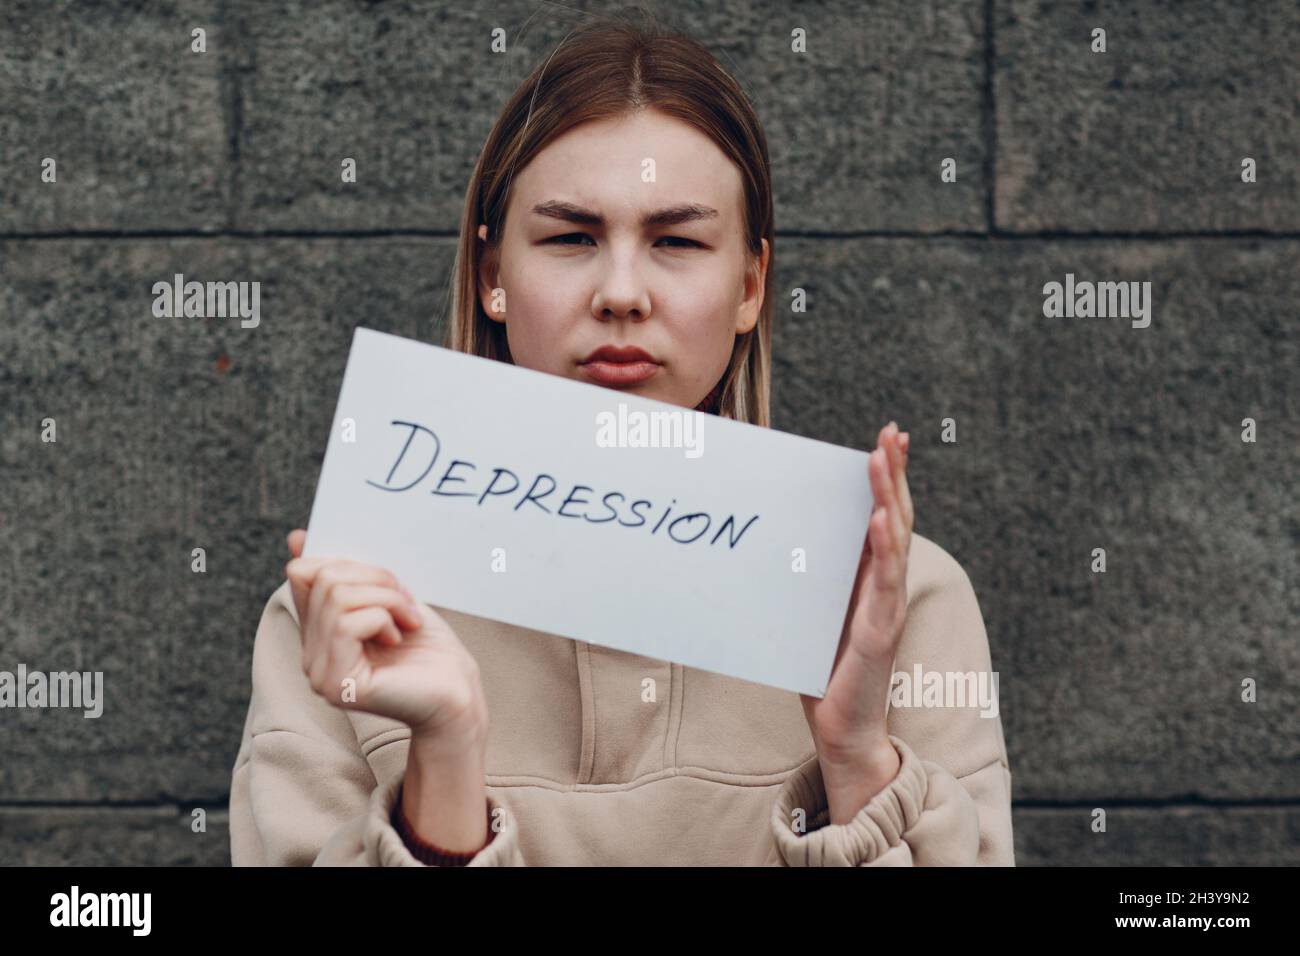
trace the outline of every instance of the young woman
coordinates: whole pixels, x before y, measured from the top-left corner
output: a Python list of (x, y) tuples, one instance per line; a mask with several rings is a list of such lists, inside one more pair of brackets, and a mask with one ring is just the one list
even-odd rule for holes
[[(305, 533), (291, 532), (285, 582), (269, 599), (255, 639), (252, 697), (233, 774), (230, 813), (232, 861), (241, 864), (485, 865), (618, 864), (864, 865), (1013, 864), (1009, 769), (1000, 718), (975, 704), (918, 707), (912, 693), (890, 700), (893, 673), (990, 674), (989, 649), (977, 601), (964, 570), (939, 546), (912, 532), (913, 508), (905, 475), (909, 440), (892, 422), (880, 431), (868, 464), (875, 505), (828, 690), (820, 699), (420, 604), (387, 570), (337, 558), (300, 558)], [(448, 345), (457, 349), (767, 427), (771, 354), (773, 212), (768, 156), (763, 130), (740, 87), (699, 43), (652, 27), (597, 20), (571, 34), (517, 90), (488, 136), (468, 190), (456, 260)]]

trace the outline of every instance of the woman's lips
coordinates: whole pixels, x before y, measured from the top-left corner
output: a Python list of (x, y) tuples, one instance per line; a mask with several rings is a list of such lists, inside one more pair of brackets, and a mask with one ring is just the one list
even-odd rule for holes
[(655, 362), (645, 361), (615, 362), (602, 359), (581, 364), (579, 367), (596, 383), (607, 386), (632, 385), (645, 381), (657, 373), (662, 367)]

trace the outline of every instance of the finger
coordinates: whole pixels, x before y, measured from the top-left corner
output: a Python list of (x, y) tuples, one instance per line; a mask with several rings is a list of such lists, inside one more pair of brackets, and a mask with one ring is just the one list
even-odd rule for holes
[(392, 623), (384, 628), (374, 640), (378, 643), (387, 646), (397, 646), (403, 644), (403, 634), (402, 630), (396, 623)]
[(903, 464), (901, 448), (899, 444), (899, 431), (895, 422), (891, 422), (884, 443), (889, 462), (890, 483), (894, 498), (894, 506), (897, 511), (901, 522), (903, 517), (901, 501), (900, 482), (903, 472)]
[(360, 564), (338, 556), (315, 556), (310, 558), (296, 557), (285, 564), (285, 573), (287, 578), (298, 581), (309, 589), (314, 585), (316, 578), (323, 569), (335, 564)]
[(875, 484), (881, 508), (885, 516), (882, 520), (888, 523), (888, 543), (878, 537), (874, 551), (874, 561), (886, 560), (887, 566), (882, 570), (890, 576), (894, 573), (899, 550), (904, 541), (905, 530), (900, 512), (896, 489), (893, 483), (885, 451), (878, 450), (879, 457), (876, 465)]
[[(305, 609), (308, 589), (294, 579), (290, 579), (291, 595), (297, 611), (299, 620), (301, 623)], [(296, 528), (287, 535), (286, 540), (292, 558), (300, 558), (305, 541), (305, 531)], [(288, 573), (286, 564), (286, 578), (288, 578)]]
[(893, 613), (892, 602), (898, 598), (898, 590), (902, 577), (902, 571), (895, 526), (885, 510), (873, 517), (874, 531), (881, 543), (873, 562), (873, 566), (869, 581), (869, 594), (866, 604), (873, 617), (886, 622)]
[(319, 692), (333, 703), (340, 703), (344, 678), (353, 677), (360, 686), (364, 675), (364, 651), (362, 644), (367, 640), (378, 637), (390, 629), (396, 630), (390, 613), (382, 607), (369, 606), (345, 613), (336, 622), (329, 645), (321, 648), (317, 661), (318, 673), (313, 676)]
[(386, 568), (337, 556), (315, 556), (310, 558), (296, 557), (285, 564), (286, 577), (297, 580), (310, 588), (314, 585), (321, 572), (327, 568), (335, 566), (345, 568), (377, 571), (389, 576), (395, 584), (396, 580)]
[(899, 597), (897, 582), (897, 565), (891, 524), (885, 511), (881, 510), (874, 515), (871, 523), (872, 533), (878, 540), (878, 552), (864, 587), (864, 594), (860, 604), (860, 624), (870, 628), (887, 626), (897, 612), (896, 603)]
[(902, 520), (898, 514), (898, 504), (897, 491), (889, 474), (889, 461), (884, 449), (876, 449), (873, 454), (875, 459), (872, 463), (872, 487), (876, 492), (876, 512), (871, 516), (875, 522), (884, 523), (888, 533), (871, 535), (872, 541), (871, 549), (872, 561), (879, 561), (898, 549), (902, 540)]
[[(318, 651), (317, 645), (329, 635), (342, 611), (328, 606), (327, 600), (332, 589), (341, 584), (373, 584), (397, 588), (396, 578), (385, 569), (351, 560), (334, 558), (315, 568), (307, 563), (302, 566), (302, 578), (311, 580), (305, 600), (303, 619), (304, 648), (307, 653), (314, 654)], [(311, 559), (295, 559), (304, 562)]]
[(284, 574), (290, 585), (298, 615), (300, 626), (305, 626), (305, 619), (308, 608), (308, 600), (311, 589), (319, 570), (338, 558), (318, 557), (307, 559), (296, 555), (284, 566)]
[[(905, 527), (909, 533), (914, 525), (914, 510), (906, 473), (907, 461), (905, 435), (900, 441), (900, 452), (902, 460), (902, 466), (899, 471), (897, 479), (897, 493), (900, 503), (901, 511)], [(910, 542), (905, 542), (906, 549)]]
[(903, 509), (902, 498), (902, 490), (891, 475), (889, 479), (889, 489), (890, 505), (889, 510), (894, 553), (904, 565), (910, 541), (910, 535)]
[(381, 606), (387, 609), (393, 617), (395, 623), (404, 630), (418, 630), (422, 625), (422, 620), (414, 601), (399, 589), (370, 584), (355, 584), (349, 583), (336, 586), (331, 595), (331, 600), (341, 611), (345, 612), (368, 606)]
[[(895, 489), (895, 494), (898, 501), (900, 518), (903, 530), (910, 535), (914, 522), (914, 514), (909, 485), (905, 474), (899, 479)], [(903, 542), (905, 547), (911, 542), (905, 537)]]
[(881, 576), (882, 585), (887, 585), (891, 593), (889, 604), (881, 604), (882, 616), (879, 623), (883, 626), (891, 626), (905, 613), (908, 599), (906, 583), (912, 535), (912, 524), (910, 492), (905, 473), (897, 486), (892, 483), (889, 491), (893, 504), (891, 510), (895, 517), (891, 524), (891, 544), (890, 561)]
[(374, 584), (394, 588), (398, 588), (398, 582), (394, 575), (386, 569), (371, 565), (344, 559), (334, 559), (316, 570), (310, 586), (310, 592), (307, 602), (307, 616), (309, 621), (319, 614), (320, 610), (333, 588), (341, 584)]
[(907, 529), (907, 512), (904, 499), (907, 479), (902, 452), (901, 434), (896, 423), (891, 422), (891, 427), (885, 445), (889, 458), (889, 485), (893, 494), (893, 504), (898, 516), (898, 544), (906, 546), (906, 539), (902, 533)]
[(901, 434), (895, 421), (891, 420), (881, 431), (878, 447), (884, 451), (893, 483), (896, 489), (900, 481), (905, 464), (901, 441)]
[(391, 615), (386, 609), (370, 606), (348, 612), (339, 619), (330, 648), (331, 666), (342, 665), (338, 675), (338, 679), (349, 676), (358, 677), (359, 665), (364, 654), (364, 645), (368, 640), (387, 644), (395, 638), (400, 642), (400, 632)]
[[(864, 600), (869, 588), (869, 579), (876, 549), (881, 546), (877, 541), (878, 535), (873, 529), (876, 523), (873, 519), (882, 512), (879, 503), (879, 494), (874, 494), (873, 499), (873, 509), (870, 516), (850, 596), (849, 604), (846, 610), (845, 623), (846, 627), (855, 617), (856, 607)], [(869, 475), (876, 467), (876, 457), (868, 456)], [(876, 479), (871, 478), (873, 485)]]
[[(883, 447), (872, 453), (872, 483), (876, 507), (888, 513), (892, 524), (897, 508), (897, 496), (887, 449)], [(878, 541), (876, 547), (878, 551), (881, 546)]]
[(891, 477), (896, 485), (903, 467), (902, 454), (899, 439), (900, 433), (896, 423), (891, 422), (883, 444), (886, 450), (889, 461)]
[(397, 646), (402, 644), (404, 631), (416, 632), (421, 625), (419, 615), (400, 592), (371, 585), (339, 585), (333, 589), (330, 598), (320, 607), (318, 621), (314, 629), (314, 640), (321, 643), (318, 652), (328, 653), (327, 645), (336, 638), (343, 619), (352, 612), (372, 607), (380, 608), (389, 614), (394, 626), (385, 629), (374, 638), (378, 644), (385, 646)]

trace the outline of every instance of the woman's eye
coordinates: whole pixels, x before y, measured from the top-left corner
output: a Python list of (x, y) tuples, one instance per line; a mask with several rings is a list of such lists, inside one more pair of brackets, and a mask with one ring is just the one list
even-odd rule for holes
[(575, 243), (567, 241), (573, 239), (591, 239), (587, 234), (577, 233), (573, 233), (549, 238), (544, 242), (569, 245), (574, 245)]
[[(574, 245), (581, 245), (583, 240), (592, 240), (589, 235), (582, 233), (570, 233), (549, 238), (543, 241), (549, 244)], [(682, 237), (669, 236), (663, 237), (658, 241), (668, 241), (681, 244), (677, 248), (701, 247), (698, 242)]]

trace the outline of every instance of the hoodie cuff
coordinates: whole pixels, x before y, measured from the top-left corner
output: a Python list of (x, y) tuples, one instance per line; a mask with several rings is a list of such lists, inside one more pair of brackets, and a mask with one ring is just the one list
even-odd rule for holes
[[(786, 866), (860, 866), (870, 864), (901, 843), (903, 836), (918, 820), (926, 803), (927, 777), (921, 761), (908, 745), (895, 735), (888, 736), (900, 757), (900, 768), (896, 777), (867, 803), (852, 819), (842, 824), (830, 824), (828, 803), (818, 757), (812, 757), (789, 775), (782, 785), (772, 811), (771, 825), (778, 852)], [(804, 833), (795, 832), (795, 811), (804, 810)]]
[[(403, 779), (400, 775), (373, 790), (370, 798), (363, 837), (366, 856), (372, 866), (426, 866), (413, 855), (391, 822), (391, 815), (399, 795)], [(512, 814), (488, 793), (487, 798), (489, 820), (500, 821), (501, 827), (487, 844), (465, 866), (498, 866), (519, 865), (518, 828)]]

